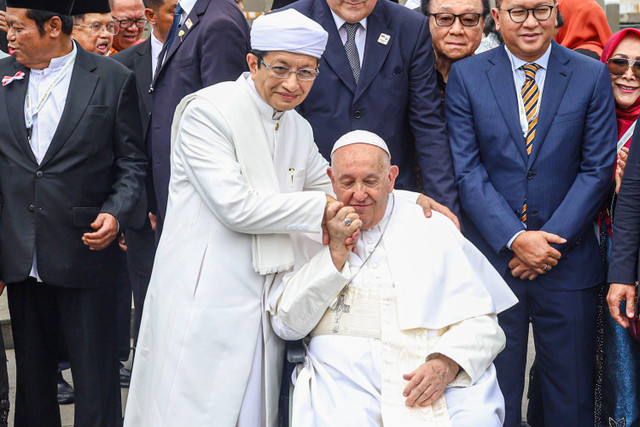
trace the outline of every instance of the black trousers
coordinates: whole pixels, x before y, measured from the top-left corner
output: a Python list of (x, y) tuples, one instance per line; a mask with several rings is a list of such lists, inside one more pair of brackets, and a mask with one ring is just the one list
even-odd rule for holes
[(152, 270), (154, 260), (156, 245), (156, 236), (151, 227), (149, 220), (147, 219), (142, 229), (127, 229), (125, 234), (128, 248), (126, 252), (128, 267), (133, 295), (135, 311), (134, 324), (134, 349), (137, 342), (143, 308)]
[(16, 384), (15, 427), (61, 426), (60, 415), (56, 395), (57, 391), (56, 380), (58, 357), (58, 342), (61, 335), (66, 345), (73, 376), (75, 392), (75, 404), (74, 425), (78, 427), (108, 427), (122, 425), (122, 419), (116, 343), (115, 294), (113, 286), (94, 288), (62, 288), (40, 283), (31, 278), (23, 282), (8, 284), (8, 298), (15, 349), (16, 365)]

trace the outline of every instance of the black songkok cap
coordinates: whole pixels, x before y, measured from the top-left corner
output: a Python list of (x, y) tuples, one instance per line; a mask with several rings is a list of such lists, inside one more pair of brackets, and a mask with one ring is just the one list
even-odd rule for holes
[(7, 0), (6, 3), (7, 7), (14, 8), (33, 9), (47, 11), (63, 15), (70, 15), (75, 0)]
[(79, 15), (89, 13), (100, 13), (98, 14), (110, 13), (110, 9), (109, 0), (76, 0), (71, 11), (71, 15)]

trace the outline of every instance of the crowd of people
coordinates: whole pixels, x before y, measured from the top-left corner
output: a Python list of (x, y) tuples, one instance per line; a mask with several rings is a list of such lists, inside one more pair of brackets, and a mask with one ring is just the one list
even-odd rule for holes
[[(0, 289), (7, 292), (16, 362), (14, 426), (60, 426), (59, 404), (75, 402), (75, 426), (432, 426), (632, 426), (640, 424), (640, 325), (637, 287), (640, 243), (640, 152), (632, 142), (640, 136), (640, 30), (627, 28), (612, 35), (603, 10), (594, 0), (412, 0), (403, 5), (390, 0), (277, 0), (270, 11), (249, 24), (237, 0), (8, 0), (0, 2)], [(0, 363), (0, 427), (8, 423), (9, 405), (6, 363)], [(526, 373), (530, 328), (535, 348), (534, 366)], [(129, 387), (124, 416), (120, 387)], [(73, 386), (60, 373), (70, 367)], [(521, 412), (524, 392), (529, 401), (526, 415)], [(135, 312), (132, 338), (130, 323), (132, 298)]]

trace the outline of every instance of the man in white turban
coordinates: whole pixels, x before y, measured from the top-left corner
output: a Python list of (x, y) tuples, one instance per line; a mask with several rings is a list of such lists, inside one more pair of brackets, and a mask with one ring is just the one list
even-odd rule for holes
[[(497, 323), (496, 314), (518, 302), (501, 277), (479, 251), (442, 214), (425, 221), (419, 207), (397, 196), (393, 188), (399, 169), (391, 164), (389, 150), (381, 138), (368, 131), (352, 131), (338, 140), (332, 151), (332, 166), (328, 174), (339, 202), (329, 207), (325, 218), (330, 244), (324, 247), (312, 234), (291, 237), (297, 255), (295, 271), (277, 275), (269, 299), (272, 326), (283, 339), (299, 339), (308, 335), (306, 360), (298, 372), (293, 398), (293, 425), (309, 427), (332, 426), (467, 426), (499, 427), (504, 419), (504, 403), (492, 362), (505, 345), (505, 335)], [(357, 230), (361, 230), (356, 244), (345, 242)]]
[(326, 46), (327, 34), (317, 23), (292, 10), (263, 16), (255, 21), (251, 30), (252, 52), (246, 56), (250, 71), (233, 81), (210, 86), (184, 98), (176, 110), (172, 131), (172, 157), (167, 214), (157, 252), (141, 323), (125, 418), (125, 426), (274, 426), (277, 421), (277, 410), (284, 346), (266, 321), (263, 299), (276, 273), (291, 269), (295, 258), (289, 235), (304, 232), (321, 233), (326, 207), (334, 201), (326, 171), (328, 165), (315, 146), (310, 125), (293, 109), (305, 99), (318, 73), (318, 59)]

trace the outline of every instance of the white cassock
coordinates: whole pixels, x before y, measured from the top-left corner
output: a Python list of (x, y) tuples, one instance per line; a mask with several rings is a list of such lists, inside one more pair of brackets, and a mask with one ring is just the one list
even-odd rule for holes
[[(293, 397), (293, 427), (330, 426), (501, 426), (504, 418), (504, 400), (498, 385), (492, 361), (504, 347), (505, 338), (495, 315), (516, 303), (517, 299), (500, 276), (480, 252), (458, 232), (450, 220), (435, 212), (431, 219), (424, 219), (421, 208), (391, 194), (384, 219), (378, 226), (362, 232), (356, 248), (340, 273), (334, 266), (328, 249), (310, 236), (292, 236), (298, 257), (294, 272), (279, 274), (269, 296), (269, 308), (272, 314), (271, 322), (276, 333), (286, 339), (299, 339), (310, 333), (305, 362), (298, 372)], [(445, 354), (460, 365), (460, 373), (446, 389), (443, 397), (429, 407), (408, 409), (404, 404), (403, 390), (407, 383), (402, 377), (438, 354)], [(345, 300), (340, 302), (341, 290), (348, 284)]]
[(325, 193), (332, 191), (326, 172), (328, 165), (315, 146), (310, 125), (294, 111), (277, 113), (258, 96), (250, 76), (246, 73), (236, 81), (212, 86), (187, 97), (178, 107), (174, 124), (168, 209), (145, 303), (126, 410), (125, 425), (130, 427), (159, 426), (242, 426), (275, 425), (284, 345), (265, 321), (264, 294), (272, 282), (275, 271), (282, 271), (293, 266), (293, 255), (289, 233), (320, 232), (326, 201)]

